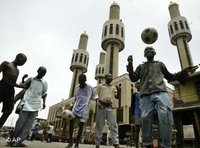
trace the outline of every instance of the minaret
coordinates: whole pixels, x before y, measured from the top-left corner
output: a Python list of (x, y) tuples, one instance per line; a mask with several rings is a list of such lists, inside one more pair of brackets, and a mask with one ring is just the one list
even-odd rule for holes
[(75, 89), (75, 87), (78, 83), (78, 78), (80, 74), (87, 72), (87, 70), (89, 59), (89, 54), (86, 50), (88, 38), (88, 36), (85, 31), (84, 33), (81, 34), (79, 44), (78, 49), (77, 49), (73, 51), (73, 55), (72, 57), (70, 69), (73, 73), (73, 75), (70, 89), (69, 98), (70, 98), (74, 97)]
[(105, 49), (106, 53), (106, 57), (105, 74), (110, 72), (113, 76), (113, 78), (116, 78), (118, 75), (118, 64), (119, 52), (123, 50), (124, 48), (124, 41), (125, 37), (124, 30), (124, 25), (122, 21), (119, 17), (120, 15), (120, 8), (118, 4), (114, 2), (110, 7), (110, 11), (109, 20), (106, 21), (103, 26), (102, 37), (102, 41), (101, 45), (104, 51)]
[(179, 7), (177, 3), (171, 2), (171, 3), (169, 6), (169, 11), (171, 19), (168, 24), (168, 29), (170, 38), (173, 45), (177, 46), (179, 57), (182, 70), (183, 69), (189, 66), (189, 65), (193, 65), (192, 56), (191, 58), (190, 50), (188, 44), (189, 41), (191, 40), (192, 36), (187, 19), (184, 17), (180, 15), (179, 8), (177, 7)]
[(104, 82), (105, 70), (105, 59), (106, 53), (103, 51), (100, 52), (99, 64), (97, 66), (96, 64), (95, 77), (96, 81), (97, 79), (97, 84), (100, 84)]

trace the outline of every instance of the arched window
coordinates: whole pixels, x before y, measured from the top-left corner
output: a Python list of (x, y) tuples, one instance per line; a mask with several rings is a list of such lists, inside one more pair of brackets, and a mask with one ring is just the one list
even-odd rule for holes
[(117, 23), (116, 28), (116, 33), (118, 36), (119, 32), (119, 25)]
[(99, 70), (98, 72), (100, 75), (101, 71), (101, 67), (99, 67)]
[(182, 20), (179, 21), (180, 25), (180, 28), (183, 29), (184, 29), (184, 26)]
[(125, 36), (124, 35), (124, 30), (122, 26), (121, 28), (121, 37)]
[(176, 31), (178, 30), (178, 26), (177, 22), (174, 22), (174, 26)]
[(78, 53), (76, 53), (75, 60), (76, 63), (78, 59)]
[(185, 22), (186, 29), (190, 29), (189, 28), (187, 21), (185, 21)]
[(86, 64), (87, 59), (87, 55), (85, 55), (84, 60), (84, 64)]
[(171, 24), (170, 27), (170, 31), (172, 35), (174, 31), (173, 32), (173, 28)]
[(107, 34), (107, 26), (106, 24), (104, 32), (104, 36), (108, 35)]
[(83, 58), (83, 54), (81, 53), (80, 57), (79, 62), (82, 62)]
[(113, 24), (110, 24), (109, 34), (112, 34), (113, 32)]

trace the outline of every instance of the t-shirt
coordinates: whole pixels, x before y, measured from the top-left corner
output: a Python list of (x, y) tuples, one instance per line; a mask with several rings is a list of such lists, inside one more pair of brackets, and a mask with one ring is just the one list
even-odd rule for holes
[(96, 94), (92, 87), (90, 85), (86, 84), (87, 85), (83, 88), (80, 88), (79, 84), (76, 88), (75, 95), (75, 103), (72, 109), (73, 116), (74, 115), (75, 115), (84, 119), (88, 119), (89, 108), (89, 104), (90, 100), (91, 99), (95, 100)]
[(25, 83), (30, 83), (31, 80), (31, 82), (30, 87), (27, 89), (24, 95), (22, 102), (23, 106), (23, 110), (26, 111), (39, 111), (41, 107), (42, 97), (42, 96), (46, 95), (47, 91), (47, 84), (44, 80), (35, 78), (30, 78), (24, 83), (27, 84)]
[(49, 134), (53, 134), (54, 130), (54, 126), (52, 125), (48, 125), (48, 128), (47, 133)]
[(115, 95), (117, 92), (117, 90), (115, 86), (105, 84), (101, 84), (96, 87), (96, 91), (98, 95), (98, 99), (103, 102), (107, 103), (111, 103), (111, 107), (115, 107), (114, 98), (115, 100)]

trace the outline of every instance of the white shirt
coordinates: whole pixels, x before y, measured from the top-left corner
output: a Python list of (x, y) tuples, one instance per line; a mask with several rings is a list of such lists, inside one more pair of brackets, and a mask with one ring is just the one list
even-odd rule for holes
[(115, 86), (108, 85), (104, 83), (105, 84), (100, 84), (96, 87), (96, 91), (98, 95), (98, 99), (102, 101), (103, 102), (112, 103), (112, 107), (115, 107), (116, 106), (114, 101), (115, 99), (115, 95), (117, 92), (117, 90)]
[(47, 83), (41, 79), (34, 78), (30, 78), (24, 83), (26, 84), (31, 82), (30, 86), (26, 91), (24, 95), (22, 104), (24, 104), (23, 109), (25, 111), (39, 111), (41, 107), (42, 97), (42, 96), (46, 95), (47, 91)]
[(91, 99), (95, 100), (96, 94), (92, 87), (90, 85), (86, 84), (87, 85), (83, 88), (81, 88), (80, 89), (79, 84), (76, 88), (75, 103), (72, 110), (73, 115), (76, 115), (83, 118), (84, 119), (88, 119), (89, 108), (89, 104), (90, 100)]
[(53, 125), (49, 125), (48, 128), (47, 133), (49, 134), (53, 134), (54, 130), (54, 126)]

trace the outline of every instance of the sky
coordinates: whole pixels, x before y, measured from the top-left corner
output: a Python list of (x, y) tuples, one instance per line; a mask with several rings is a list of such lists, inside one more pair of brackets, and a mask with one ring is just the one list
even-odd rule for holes
[[(0, 64), (4, 61), (12, 62), (18, 53), (24, 53), (28, 59), (24, 65), (19, 67), (20, 73), (17, 82), (20, 82), (23, 75), (27, 74), (31, 77), (36, 76), (38, 67), (44, 65), (47, 69), (47, 73), (44, 78), (48, 83), (48, 94), (46, 104), (46, 109), (39, 112), (39, 118), (47, 118), (49, 107), (54, 104), (68, 98), (70, 89), (72, 76), (73, 72), (69, 69), (72, 56), (73, 50), (78, 48), (80, 35), (85, 31), (88, 35), (88, 39), (87, 50), (90, 56), (87, 74), (87, 83), (93, 86), (97, 84), (95, 78), (95, 68), (99, 61), (99, 55), (102, 50), (101, 45), (101, 35), (104, 22), (108, 20), (109, 16), (109, 9), (114, 0), (28, 0), (0, 0)], [(155, 49), (157, 53), (155, 59), (164, 62), (169, 71), (173, 73), (177, 72), (181, 70), (176, 46), (171, 45), (169, 38), (167, 25), (170, 20), (168, 8), (171, 0), (115, 0), (120, 6), (120, 16), (125, 26), (125, 49), (119, 53), (119, 75), (126, 73), (127, 56), (133, 55), (134, 63), (134, 67), (146, 60), (143, 55), (144, 47), (149, 46), (141, 41), (141, 32), (148, 27), (154, 27), (158, 32), (158, 40), (152, 45)], [(187, 17), (193, 37), (189, 44), (190, 50), (194, 65), (200, 64), (200, 58), (199, 60), (200, 50), (199, 38), (200, 32), (200, 13), (199, 9), (200, 5), (200, 0), (173, 0), (178, 3), (181, 15)], [(5, 125), (14, 126), (18, 116), (13, 112), (8, 119)], [(16, 88), (16, 93), (21, 90)], [(0, 104), (0, 109), (2, 108), (2, 104)], [(0, 78), (3, 76), (0, 73)]]

